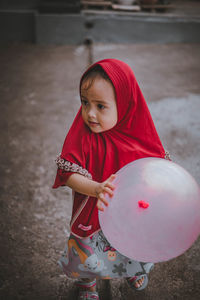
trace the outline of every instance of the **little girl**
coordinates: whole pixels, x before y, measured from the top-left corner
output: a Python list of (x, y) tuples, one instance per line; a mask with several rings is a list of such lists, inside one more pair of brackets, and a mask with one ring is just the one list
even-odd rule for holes
[(83, 75), (80, 82), (80, 89), (81, 107), (65, 139), (61, 154), (56, 160), (58, 168), (54, 188), (65, 185), (69, 186), (73, 191), (73, 207), (71, 223), (71, 234), (59, 263), (65, 273), (68, 277), (77, 279), (76, 283), (80, 288), (79, 299), (99, 299), (98, 294), (95, 289), (96, 279), (126, 278), (129, 285), (136, 290), (143, 290), (147, 285), (149, 272), (153, 267), (153, 263), (144, 263), (132, 260), (122, 255), (108, 243), (100, 227), (98, 217), (98, 209), (102, 211), (109, 204), (105, 197), (106, 192), (112, 198), (115, 187), (112, 182), (117, 171), (125, 165), (137, 159), (147, 157), (156, 157), (167, 158), (144, 98), (133, 73), (130, 67), (123, 62), (115, 59), (104, 59), (92, 65)]

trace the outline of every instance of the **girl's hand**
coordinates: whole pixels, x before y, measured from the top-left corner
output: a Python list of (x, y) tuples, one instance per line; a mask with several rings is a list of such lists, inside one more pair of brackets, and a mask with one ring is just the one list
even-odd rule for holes
[(101, 183), (99, 183), (95, 191), (96, 192), (96, 196), (98, 200), (97, 203), (97, 207), (100, 211), (104, 211), (104, 209), (102, 205), (102, 203), (107, 206), (108, 206), (108, 201), (106, 201), (105, 196), (106, 192), (111, 198), (113, 196), (113, 192), (115, 188), (115, 187), (112, 183), (112, 182), (116, 177), (116, 175), (112, 174), (107, 180)]

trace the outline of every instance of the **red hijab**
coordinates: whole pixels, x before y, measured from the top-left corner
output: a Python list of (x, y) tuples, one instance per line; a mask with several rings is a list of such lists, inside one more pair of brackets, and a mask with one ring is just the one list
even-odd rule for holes
[(92, 65), (84, 74), (85, 74), (96, 65), (100, 65), (107, 74), (112, 82), (115, 89), (118, 114), (118, 120), (116, 125), (111, 129), (107, 131), (99, 133), (93, 133), (83, 121), (80, 109), (65, 139), (60, 158), (73, 164), (79, 165), (75, 169), (65, 168), (58, 164), (59, 168), (55, 182), (53, 187), (55, 188), (64, 184), (71, 173), (76, 172), (88, 175), (87, 170), (92, 176), (93, 180), (100, 182), (104, 181), (112, 174), (116, 172), (126, 164), (140, 158), (149, 157), (165, 157), (165, 152), (158, 135), (148, 108), (143, 95), (141, 91), (134, 75), (130, 67), (125, 63), (116, 59), (104, 59)]

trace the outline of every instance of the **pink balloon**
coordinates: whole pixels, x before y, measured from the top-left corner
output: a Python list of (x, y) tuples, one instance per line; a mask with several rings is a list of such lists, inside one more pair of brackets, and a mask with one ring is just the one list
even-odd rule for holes
[(192, 245), (200, 233), (200, 190), (198, 185), (192, 176), (184, 169), (180, 166), (170, 161), (159, 158), (144, 158), (135, 161), (127, 165), (118, 171), (116, 179), (113, 182), (116, 187), (113, 198), (106, 196), (109, 203), (104, 212), (99, 211), (99, 218), (101, 227), (105, 236), (112, 246), (125, 256), (138, 261), (147, 262), (157, 262), (166, 261), (180, 255)]

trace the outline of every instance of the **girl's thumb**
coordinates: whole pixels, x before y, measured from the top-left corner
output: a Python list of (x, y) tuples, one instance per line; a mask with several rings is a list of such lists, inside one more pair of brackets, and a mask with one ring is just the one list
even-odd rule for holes
[(112, 174), (109, 178), (109, 179), (107, 180), (112, 181), (116, 178), (116, 174)]

